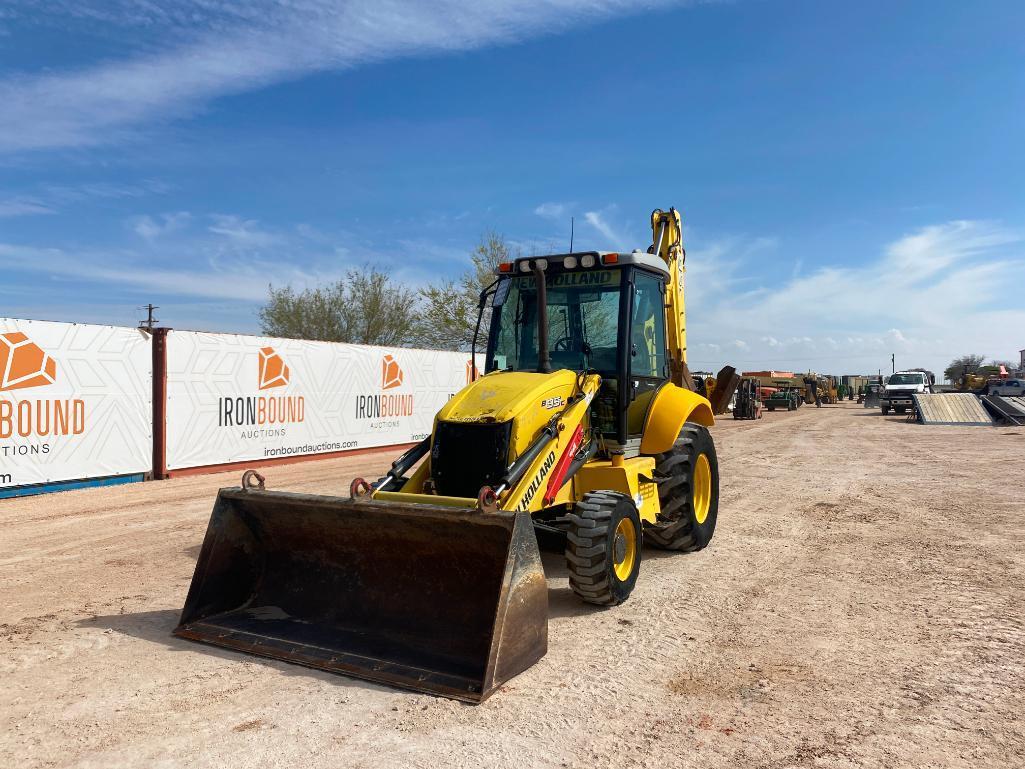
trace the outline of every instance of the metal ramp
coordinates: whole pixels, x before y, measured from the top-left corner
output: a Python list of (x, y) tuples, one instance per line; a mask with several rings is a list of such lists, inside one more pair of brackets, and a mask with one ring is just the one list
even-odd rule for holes
[(915, 408), (918, 415), (918, 421), (923, 424), (936, 425), (993, 426), (993, 420), (978, 397), (970, 393), (940, 393), (938, 394), (914, 394)]
[(1025, 397), (1015, 397), (991, 395), (982, 398), (982, 402), (987, 410), (997, 418), (1009, 424), (1019, 426), (1025, 426)]

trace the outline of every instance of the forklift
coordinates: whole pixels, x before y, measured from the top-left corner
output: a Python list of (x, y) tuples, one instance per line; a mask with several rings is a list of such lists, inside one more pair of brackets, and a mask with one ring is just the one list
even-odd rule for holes
[(743, 378), (737, 390), (736, 404), (733, 410), (733, 419), (748, 419), (752, 420), (762, 418), (763, 412), (763, 404), (760, 398), (759, 381), (753, 378)]

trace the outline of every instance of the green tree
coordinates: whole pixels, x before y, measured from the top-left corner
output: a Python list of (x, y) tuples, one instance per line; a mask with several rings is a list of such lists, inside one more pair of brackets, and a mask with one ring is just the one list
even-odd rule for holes
[(416, 330), (418, 314), (417, 291), (393, 283), (389, 275), (376, 268), (367, 266), (358, 270), (349, 270), (343, 278), (333, 283), (297, 292), (290, 287), (276, 288), (270, 285), (268, 301), (259, 312), (262, 331), (265, 335), (299, 339), (390, 346), (409, 346), (416, 343)]
[[(418, 337), (420, 345), (430, 348), (466, 351), (470, 350), (478, 315), (479, 294), (494, 282), (498, 263), (511, 261), (519, 256), (501, 234), (486, 232), (471, 254), (471, 265), (460, 278), (432, 285), (420, 290), (421, 314)], [(482, 350), (486, 343), (490, 326), (490, 313), (486, 309), (481, 321), (478, 350)]]
[(954, 359), (944, 370), (944, 377), (947, 382), (957, 382), (964, 373), (975, 373), (983, 364), (986, 356), (973, 354), (967, 354)]

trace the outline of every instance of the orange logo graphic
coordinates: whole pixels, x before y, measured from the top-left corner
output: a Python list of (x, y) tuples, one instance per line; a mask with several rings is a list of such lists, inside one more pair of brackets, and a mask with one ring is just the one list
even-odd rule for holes
[(290, 370), (281, 357), (272, 347), (264, 347), (259, 352), (259, 390), (286, 386), (290, 380)]
[(388, 354), (383, 357), (382, 364), (382, 389), (391, 389), (402, 385), (403, 381), (403, 373), (397, 362), (392, 355)]
[(0, 333), (0, 391), (5, 391), (49, 385), (56, 381), (56, 363), (49, 355), (20, 332)]
[(482, 373), (479, 367), (475, 369), (473, 360), (467, 360), (466, 365), (466, 383), (468, 384), (482, 376)]

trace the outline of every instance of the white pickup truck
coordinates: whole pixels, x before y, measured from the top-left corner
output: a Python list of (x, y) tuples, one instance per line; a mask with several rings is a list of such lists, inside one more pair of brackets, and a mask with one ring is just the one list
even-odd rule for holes
[(887, 415), (891, 409), (899, 413), (904, 413), (909, 409), (914, 408), (913, 394), (932, 392), (932, 376), (929, 372), (917, 371), (901, 371), (890, 375), (880, 396), (880, 403), (882, 414)]

